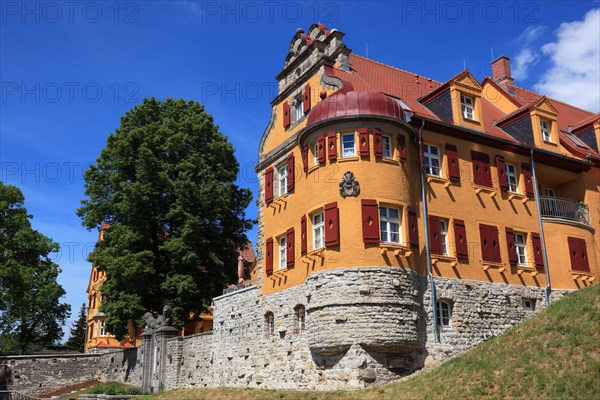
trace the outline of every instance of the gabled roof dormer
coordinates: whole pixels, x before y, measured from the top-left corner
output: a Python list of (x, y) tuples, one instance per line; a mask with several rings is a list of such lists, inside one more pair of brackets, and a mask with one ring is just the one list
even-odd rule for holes
[(469, 70), (465, 70), (450, 81), (449, 85), (452, 102), (453, 118), (456, 125), (474, 129), (482, 130), (483, 122), (483, 115), (481, 106), (482, 96), (482, 88)]
[(557, 121), (558, 113), (557, 111), (545, 96), (544, 96), (531, 106), (530, 111), (531, 120), (534, 137), (535, 145), (546, 150), (556, 151), (560, 150), (558, 146), (560, 142), (559, 137), (559, 133)]

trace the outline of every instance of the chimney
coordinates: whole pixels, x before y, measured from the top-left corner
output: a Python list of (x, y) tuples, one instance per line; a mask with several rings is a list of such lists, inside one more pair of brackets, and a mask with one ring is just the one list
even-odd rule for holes
[(501, 56), (495, 60), (491, 62), (492, 68), (492, 76), (495, 82), (502, 84), (514, 85), (514, 80), (511, 76), (510, 59), (505, 56)]

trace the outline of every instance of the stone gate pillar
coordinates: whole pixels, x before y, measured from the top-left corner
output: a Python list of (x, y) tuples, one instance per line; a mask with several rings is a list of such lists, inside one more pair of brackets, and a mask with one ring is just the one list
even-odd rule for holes
[(155, 378), (157, 383), (156, 387), (160, 391), (164, 390), (166, 380), (167, 358), (167, 340), (177, 336), (178, 330), (172, 326), (162, 326), (156, 330), (154, 340), (156, 358), (154, 361), (156, 368)]
[(142, 346), (142, 392), (149, 393), (153, 391), (152, 384), (152, 374), (154, 362), (153, 358), (154, 352), (154, 334), (152, 331), (145, 329), (141, 336)]

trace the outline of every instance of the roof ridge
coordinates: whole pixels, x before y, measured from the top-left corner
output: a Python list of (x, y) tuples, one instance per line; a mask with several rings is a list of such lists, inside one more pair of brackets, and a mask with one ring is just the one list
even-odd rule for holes
[(433, 83), (434, 82), (441, 85), (444, 83), (436, 80), (432, 78), (426, 77), (422, 75), (412, 72), (396, 67), (386, 64), (380, 62), (369, 58), (352, 53), (351, 52), (351, 56), (357, 57), (374, 63), (388, 68), (412, 75), (418, 75), (422, 78), (427, 79), (431, 79)]
[(584, 112), (589, 113), (593, 115), (594, 113), (588, 110), (583, 109), (581, 108), (565, 102), (548, 96), (549, 95), (543, 95), (515, 85), (513, 85), (517, 88), (526, 92), (536, 95), (536, 96), (545, 97), (549, 100), (554, 101), (561, 104), (578, 110)]

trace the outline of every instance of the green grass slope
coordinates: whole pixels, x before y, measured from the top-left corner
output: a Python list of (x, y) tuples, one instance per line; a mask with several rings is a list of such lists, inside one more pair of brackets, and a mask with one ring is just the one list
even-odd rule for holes
[(455, 358), (435, 369), (396, 383), (355, 392), (300, 392), (246, 389), (206, 389), (174, 391), (147, 397), (154, 400), (165, 400), (234, 399), (238, 400), (279, 399), (324, 399), (398, 400), (404, 399), (600, 399), (600, 285), (594, 285), (566, 296), (524, 323), (495, 338), (480, 345), (463, 355)]

